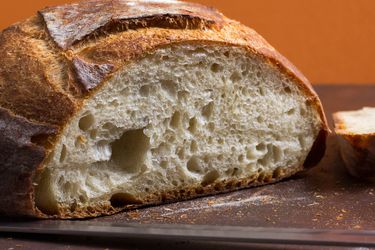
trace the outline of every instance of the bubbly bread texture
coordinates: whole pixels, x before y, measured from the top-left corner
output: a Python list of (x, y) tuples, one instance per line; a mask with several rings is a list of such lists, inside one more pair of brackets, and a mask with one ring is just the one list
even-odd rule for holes
[(367, 107), (356, 111), (350, 111), (338, 112), (333, 115), (335, 123), (335, 131), (338, 137), (341, 157), (349, 173), (355, 177), (372, 181), (375, 181), (375, 108)]
[(276, 70), (240, 48), (182, 45), (161, 49), (120, 71), (91, 99), (86, 102), (79, 113), (74, 117), (56, 146), (54, 154), (48, 163), (37, 194), (37, 205), (43, 212), (55, 214), (61, 207), (70, 211), (85, 209), (89, 206), (121, 206), (147, 202), (151, 193), (157, 195), (171, 191), (184, 192), (230, 181), (239, 182), (243, 180), (263, 182), (266, 177), (276, 179), (287, 173), (300, 170), (320, 130), (319, 114), (307, 101), (301, 90)]
[(227, 18), (214, 9), (195, 4), (173, 1), (88, 0), (83, 2), (48, 8), (26, 21), (13, 26), (0, 33), (0, 140), (0, 214), (46, 218), (81, 218), (112, 214), (127, 209), (187, 199), (276, 182), (316, 164), (324, 154), (327, 125), (320, 101), (306, 78), (288, 61), (253, 30)]

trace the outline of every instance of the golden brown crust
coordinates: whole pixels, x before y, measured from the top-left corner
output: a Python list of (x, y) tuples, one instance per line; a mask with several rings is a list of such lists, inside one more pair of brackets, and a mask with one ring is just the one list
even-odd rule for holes
[(99, 0), (89, 0), (77, 3), (47, 8), (39, 12), (44, 18), (49, 32), (57, 44), (63, 49), (67, 49), (72, 45), (93, 33), (99, 34), (113, 30), (120, 31), (131, 29), (153, 27), (174, 28), (178, 29), (191, 28), (195, 29), (198, 28), (210, 27), (222, 23), (222, 14), (216, 10), (202, 5), (192, 3), (177, 1), (145, 1)]
[(372, 181), (375, 181), (375, 133), (360, 134), (356, 134), (347, 130), (346, 129), (346, 125), (344, 121), (341, 117), (340, 113), (334, 113), (333, 116), (335, 124), (335, 132), (338, 138), (339, 143), (340, 147), (340, 151), (341, 157), (347, 169), (351, 175), (355, 177)]
[(25, 35), (21, 28), (17, 25), (9, 28), (1, 33), (0, 38), (0, 106), (8, 109), (19, 115), (34, 121), (39, 122), (57, 125), (62, 125), (67, 121), (63, 118), (70, 116), (74, 111), (74, 102), (53, 83), (53, 79), (50, 78), (48, 74), (50, 58), (39, 49), (31, 38)]
[(77, 76), (77, 78), (83, 86), (86, 91), (93, 89), (98, 85), (113, 71), (114, 67), (114, 65), (110, 64), (98, 64), (87, 62), (78, 57), (74, 57), (72, 61), (73, 67)]
[[(328, 129), (322, 106), (318, 97), (305, 77), (286, 59), (253, 30), (227, 18), (217, 11), (200, 5), (177, 2), (173, 5), (162, 3), (152, 4), (146, 1), (138, 1), (134, 6), (128, 6), (135, 1), (117, 0), (92, 0), (80, 3), (45, 9), (39, 15), (12, 26), (0, 34), (0, 106), (31, 124), (43, 124), (48, 127), (57, 126), (58, 130), (49, 140), (56, 140), (73, 115), (78, 111), (84, 100), (92, 95), (105, 84), (110, 77), (127, 64), (139, 59), (161, 47), (179, 43), (198, 43), (204, 45), (216, 45), (237, 46), (247, 49), (250, 54), (255, 54), (279, 70), (296, 83), (319, 113), (322, 124), (321, 133), (305, 165), (319, 161), (325, 146), (324, 139)], [(25, 190), (29, 192), (22, 202), (23, 208), (13, 210), (14, 214), (42, 216), (35, 207), (33, 199), (34, 189), (31, 182), (25, 182)], [(48, 146), (44, 149), (39, 147), (38, 164), (30, 164), (28, 176), (34, 176), (39, 169), (41, 155), (45, 156)], [(4, 211), (12, 205), (6, 203), (13, 199), (13, 194), (4, 193), (0, 202), (0, 210)], [(14, 178), (21, 178), (24, 173), (14, 167)], [(7, 165), (17, 166), (21, 163), (15, 159)], [(14, 144), (14, 154), (20, 149)], [(106, 212), (101, 210), (100, 214), (108, 214), (113, 212)], [(0, 168), (6, 166), (0, 162)], [(266, 180), (260, 184), (267, 184)]]

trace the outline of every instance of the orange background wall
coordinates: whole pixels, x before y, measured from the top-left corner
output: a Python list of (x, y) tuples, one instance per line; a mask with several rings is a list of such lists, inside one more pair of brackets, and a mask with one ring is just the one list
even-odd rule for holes
[[(216, 7), (228, 16), (252, 27), (265, 37), (269, 42), (299, 67), (312, 82), (317, 83), (375, 83), (375, 0), (191, 0)], [(36, 12), (39, 8), (73, 1), (69, 0), (12, 0), (1, 2), (0, 13), (0, 28), (2, 29), (14, 22), (24, 19)]]

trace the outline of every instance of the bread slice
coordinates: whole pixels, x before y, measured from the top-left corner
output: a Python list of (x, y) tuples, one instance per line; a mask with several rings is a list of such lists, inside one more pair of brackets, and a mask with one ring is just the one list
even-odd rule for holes
[(365, 108), (355, 111), (338, 112), (333, 115), (335, 123), (335, 131), (339, 139), (340, 153), (344, 163), (351, 175), (360, 178), (375, 181), (375, 108), (365, 107)]
[(81, 218), (112, 214), (126, 209), (186, 199), (276, 182), (317, 163), (324, 153), (327, 125), (320, 101), (306, 78), (290, 63), (253, 30), (225, 17), (217, 10), (196, 4), (174, 1), (128, 1), (90, 0), (83, 2), (44, 9), (36, 16), (10, 27), (0, 35), (0, 183), (0, 212), (4, 214), (30, 216), (45, 218)]

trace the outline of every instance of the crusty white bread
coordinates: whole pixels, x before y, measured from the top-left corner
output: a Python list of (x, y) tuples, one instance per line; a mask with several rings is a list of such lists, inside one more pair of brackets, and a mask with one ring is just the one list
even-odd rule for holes
[[(3, 32), (0, 38), (0, 88), (6, 90), (0, 97), (0, 120), (17, 128), (18, 134), (7, 125), (0, 131), (10, 144), (0, 138), (0, 145), (7, 153), (0, 154), (0, 159), (8, 159), (0, 166), (3, 171), (0, 195), (0, 211), (5, 214), (63, 218), (79, 218), (109, 214), (134, 207), (186, 199), (270, 183), (283, 179), (319, 162), (324, 152), (327, 127), (321, 103), (305, 77), (289, 62), (252, 30), (223, 16), (215, 10), (203, 6), (176, 1), (118, 1), (93, 0), (80, 3), (44, 9), (40, 14)], [(11, 93), (17, 93), (17, 98), (10, 100)], [(9, 67), (18, 65), (19, 72)], [(17, 186), (17, 195), (11, 191)]]
[(340, 148), (340, 153), (344, 163), (351, 175), (360, 178), (375, 181), (375, 108), (366, 107), (356, 111), (337, 112), (333, 116), (335, 123), (335, 131), (338, 136)]

